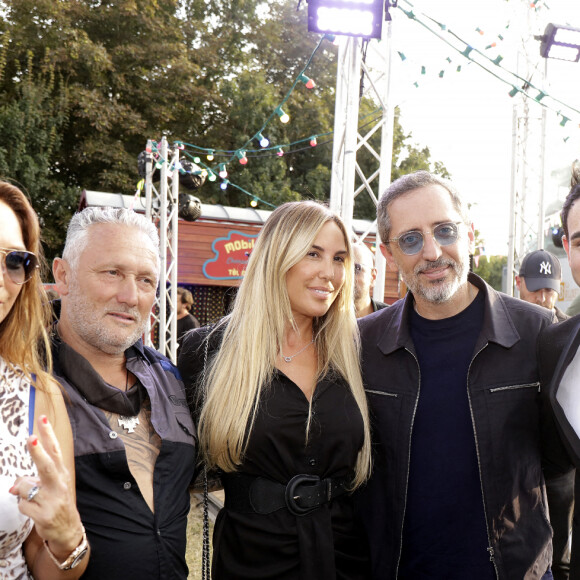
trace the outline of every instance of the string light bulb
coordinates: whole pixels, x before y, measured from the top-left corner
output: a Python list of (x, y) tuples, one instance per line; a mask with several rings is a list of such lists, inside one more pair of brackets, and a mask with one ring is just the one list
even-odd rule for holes
[(214, 151), (212, 150), (210, 150), (207, 155), (207, 160), (209, 161), (213, 161), (214, 159)]
[(248, 160), (246, 156), (246, 152), (242, 150), (240, 150), (236, 152), (236, 156), (237, 156), (241, 165), (246, 165), (248, 162)]
[(283, 148), (279, 147), (276, 153), (277, 156), (282, 157), (284, 154)]
[(224, 165), (223, 163), (219, 165), (219, 174), (218, 172), (219, 177), (223, 179), (227, 178), (228, 175), (225, 164)]
[(215, 173), (211, 170), (208, 170), (209, 175), (208, 176), (208, 180), (212, 182), (216, 181), (217, 178)]
[(259, 141), (260, 146), (263, 148), (265, 148), (269, 146), (270, 142), (266, 137), (264, 137), (262, 133), (258, 133), (257, 138)]
[(317, 139), (316, 136), (312, 136), (310, 139), (310, 146), (312, 147), (316, 147), (317, 143)]
[(310, 78), (303, 74), (299, 74), (299, 80), (304, 83), (306, 88), (309, 89), (313, 89), (316, 85), (313, 79)]
[(290, 119), (289, 115), (283, 111), (283, 110), (280, 106), (276, 111), (280, 118), (280, 121), (284, 124), (288, 123)]
[(226, 190), (228, 186), (229, 181), (226, 179), (224, 179), (220, 185), (220, 187), (222, 190)]
[(254, 208), (258, 206), (258, 201), (256, 197), (254, 196), (252, 200), (250, 202), (250, 206)]
[(197, 157), (193, 157), (193, 161), (194, 163), (199, 164), (201, 162), (200, 158), (196, 156)]

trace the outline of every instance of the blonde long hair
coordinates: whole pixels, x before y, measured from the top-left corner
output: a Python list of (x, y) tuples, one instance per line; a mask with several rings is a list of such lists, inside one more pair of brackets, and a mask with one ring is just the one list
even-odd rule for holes
[[(44, 389), (48, 383), (56, 384), (50, 375), (52, 364), (50, 345), (46, 329), (50, 323), (50, 308), (42, 285), (40, 269), (36, 269), (31, 279), (24, 283), (16, 300), (10, 311), (0, 324), (0, 354), (7, 364), (19, 367), (30, 378), (33, 373), (37, 378), (35, 386)], [(16, 187), (8, 183), (0, 181), (0, 201), (7, 205), (15, 214), (18, 220), (26, 249), (37, 256), (41, 265), (45, 266), (42, 256), (42, 250), (40, 242), (40, 229), (37, 216), (24, 194)]]
[(201, 390), (204, 400), (199, 423), (201, 450), (207, 463), (229, 472), (241, 464), (259, 405), (260, 395), (271, 381), (288, 322), (296, 328), (291, 309), (286, 283), (286, 273), (306, 255), (323, 226), (330, 221), (336, 223), (343, 235), (348, 254), (345, 260), (345, 282), (329, 310), (324, 316), (313, 320), (318, 360), (318, 378), (331, 370), (345, 379), (351, 390), (364, 421), (364, 443), (356, 462), (354, 486), (360, 485), (369, 475), (371, 462), (370, 433), (367, 404), (361, 378), (359, 358), (359, 341), (353, 302), (353, 266), (351, 245), (344, 225), (338, 216), (319, 203), (306, 201), (287, 203), (277, 208), (268, 219), (255, 244), (231, 313), (220, 322), (212, 333), (223, 333), (221, 346), (208, 364)]

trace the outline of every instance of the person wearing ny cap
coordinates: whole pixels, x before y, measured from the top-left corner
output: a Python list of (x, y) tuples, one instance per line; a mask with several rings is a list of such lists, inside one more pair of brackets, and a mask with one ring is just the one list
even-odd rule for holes
[(531, 303), (537, 304), (553, 311), (558, 322), (565, 320), (569, 317), (556, 306), (562, 276), (559, 258), (547, 251), (543, 249), (528, 253), (523, 259), (516, 280), (521, 299)]
[[(564, 473), (546, 473), (546, 487), (551, 524), (554, 532), (553, 539), (553, 555), (552, 570), (555, 580), (567, 580), (570, 566), (570, 538), (574, 505), (574, 491), (575, 469), (567, 469)], [(561, 267), (558, 257), (545, 250), (541, 249), (529, 253), (523, 258), (516, 281), (521, 300), (539, 305), (554, 312), (555, 322), (562, 322), (570, 317), (555, 306), (560, 288), (561, 276)]]

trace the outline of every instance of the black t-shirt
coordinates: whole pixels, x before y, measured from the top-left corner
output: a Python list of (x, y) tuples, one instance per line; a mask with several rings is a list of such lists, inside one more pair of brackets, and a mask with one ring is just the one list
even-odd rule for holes
[(468, 369), (474, 353), (475, 344), (483, 323), (484, 299), (481, 291), (474, 301), (464, 310), (455, 316), (440, 320), (424, 319), (413, 311), (410, 320), (412, 337), (418, 357), (421, 377), (419, 399), (413, 425), (407, 501), (403, 531), (403, 546), (399, 578), (407, 580), (490, 580), (496, 577), (489, 558), (486, 526), (473, 423), (469, 405), (467, 382)]

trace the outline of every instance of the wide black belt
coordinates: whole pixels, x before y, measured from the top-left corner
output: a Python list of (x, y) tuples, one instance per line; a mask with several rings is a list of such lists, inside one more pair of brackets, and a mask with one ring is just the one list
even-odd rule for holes
[(269, 514), (286, 507), (292, 514), (299, 516), (307, 514), (346, 492), (350, 479), (344, 478), (329, 478), (321, 479), (316, 475), (301, 474), (294, 476), (286, 485), (261, 477), (256, 477), (241, 473), (229, 473), (222, 476), (225, 494), (225, 507), (238, 512), (247, 513)]

